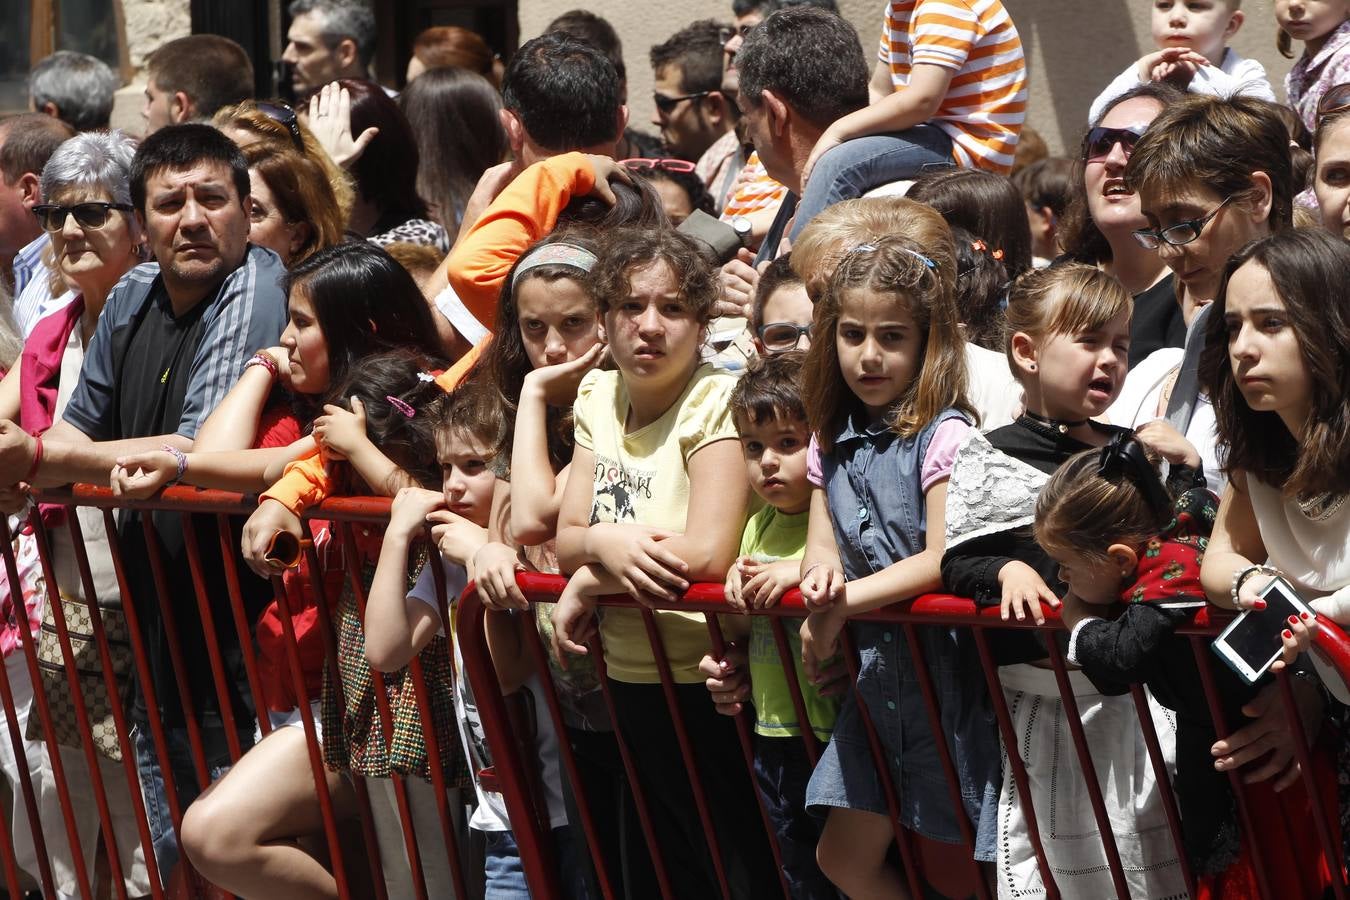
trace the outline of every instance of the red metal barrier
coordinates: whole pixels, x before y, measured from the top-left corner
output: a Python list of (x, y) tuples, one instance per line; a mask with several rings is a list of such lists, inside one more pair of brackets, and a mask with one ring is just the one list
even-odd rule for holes
[[(149, 714), (148, 740), (166, 773), (170, 744), (150, 674), (138, 603), (132, 603), (129, 575), (137, 565), (152, 574), (166, 630), (174, 636), (202, 628), (231, 760), (247, 749), (235, 736), (228, 699), (222, 640), (239, 639), (249, 698), (257, 705), (265, 693), (243, 596), (252, 573), (239, 571), (228, 522), (253, 510), (251, 497), (176, 487), (149, 501), (121, 501), (103, 489), (79, 486), (70, 492), (46, 492), (43, 501), (101, 509), (129, 630), (135, 677), (142, 685)], [(74, 689), (74, 713), (85, 737), (76, 757), (50, 752), (52, 785), (39, 785), (23, 770), (14, 797), (32, 821), (38, 871), (30, 873), (48, 897), (56, 891), (50, 838), (60, 832), (69, 836), (76, 893), (91, 900), (102, 891), (128, 897), (113, 819), (131, 816), (154, 898), (209, 896), (212, 888), (183, 861), (175, 873), (157, 870), (127, 712), (114, 703), (112, 713), (131, 809), (119, 809), (90, 735), (89, 713)], [(531, 889), (536, 898), (564, 897), (557, 852), (544, 810), (536, 809), (526, 767), (487, 649), (482, 605), (471, 587), (457, 603), (458, 638)], [(356, 818), (343, 822), (329, 789), (314, 722), (302, 717), (322, 830), (312, 837), (328, 851), (339, 896), (386, 896), (372, 803), (361, 779), (355, 779)], [(464, 867), (457, 813), (443, 773), (432, 765), (439, 835), (415, 830), (403, 776), (392, 779), (413, 896), (473, 896), (477, 880)], [(1004, 745), (1016, 746), (1016, 734), (988, 641), (991, 632), (1037, 626), (999, 620), (996, 610), (978, 610), (968, 600), (932, 595), (871, 614), (866, 619), (894, 624), (916, 650), (915, 629), (927, 625), (970, 627)], [(935, 845), (902, 828), (888, 765), (877, 765), (889, 797), (898, 850), (911, 892), (922, 897), (926, 883), (951, 886), (949, 893), (991, 896), (991, 886), (972, 856), (975, 834), (962, 816), (960, 842), (934, 857)], [(211, 538), (184, 518), (193, 598), (170, 596), (170, 573), (152, 541), (147, 558), (124, 557), (112, 514), (122, 509), (210, 514), (218, 534)], [(66, 516), (76, 551), (77, 584), (58, 584), (47, 529), (35, 516), (33, 523), (69, 687), (76, 688), (70, 629), (60, 608), (61, 592), (87, 605), (104, 682), (114, 682), (109, 644), (78, 517)], [(388, 500), (342, 497), (311, 511), (311, 517), (328, 521), (343, 552), (356, 607), (365, 612), (355, 528), (387, 521)], [(1124, 897), (1125, 879), (1062, 657), (1051, 641), (1051, 659), (1114, 885)], [(588, 801), (577, 756), (562, 738), (562, 769), (574, 796), (601, 897), (620, 897), (601, 848), (601, 815)], [(695, 803), (705, 831), (712, 833), (712, 805), (699, 776), (692, 738), (682, 721), (660, 639), (649, 614), (647, 624)], [(655, 837), (633, 757), (620, 731), (618, 745), (661, 894), (674, 897), (670, 868)], [(1012, 786), (1028, 816), (1029, 837), (1048, 896), (1060, 897), (1042, 842), (1025, 764), (1016, 752), (1007, 758)], [(1242, 831), (1252, 848), (1263, 897), (1289, 896), (1282, 886), (1270, 883), (1266, 854), (1281, 835), (1264, 833), (1259, 841), (1240, 777), (1232, 773)], [(170, 670), (182, 701), (193, 767), (204, 782), (207, 772), (204, 736), (193, 707), (182, 651), (176, 645)], [(1206, 644), (1227, 618), (1204, 611), (1186, 628), (1220, 733), (1224, 733)], [(695, 585), (681, 601), (662, 607), (708, 614), (709, 649), (720, 655), (726, 645), (715, 613), (727, 613), (720, 585)], [(57, 724), (38, 669), (37, 642), (21, 628), (24, 661), (34, 686), (35, 729), (53, 746)], [(306, 679), (286, 596), (275, 578), (273, 592), (281, 606), (286, 658), (279, 666), (298, 697), (305, 695)], [(343, 706), (331, 598), (315, 578), (318, 618), (338, 710)], [(543, 698), (560, 737), (566, 734), (563, 711), (541, 641), (528, 640), (526, 648), (545, 689)], [(20, 893), (22, 874), (8, 820), (0, 816), (0, 873), (11, 896)], [(1317, 643), (1343, 676), (1350, 676), (1350, 637), (1325, 622)], [(1279, 679), (1299, 761), (1311, 786), (1312, 761), (1288, 678)], [(794, 591), (768, 611), (780, 660), (792, 671), (782, 618), (804, 614)], [(104, 864), (88, 867), (76, 823), (96, 809)], [(558, 577), (522, 573), (517, 580), (532, 602), (556, 601), (564, 582)], [(1133, 698), (1152, 766), (1160, 772), (1165, 766), (1143, 692), (1136, 687)], [(23, 757), (10, 679), (0, 670), (0, 703), (9, 724), (1, 736)], [(1323, 853), (1339, 860), (1336, 822), (1314, 803), (1313, 822)], [(939, 705), (925, 664), (917, 657), (918, 685), (930, 729), (940, 729)], [(1165, 772), (1158, 779), (1172, 840), (1180, 848), (1181, 821)], [(409, 676), (423, 722), (431, 721), (431, 696), (416, 660)], [(171, 776), (165, 783), (168, 819), (179, 829), (187, 808)], [(943, 739), (936, 743), (953, 804), (960, 808), (955, 764)], [(751, 768), (753, 721), (743, 713), (735, 724), (744, 766)], [(224, 583), (212, 584), (201, 555), (218, 541), (224, 564)], [(444, 858), (449, 864), (452, 884), (428, 883), (422, 862)], [(344, 858), (342, 834), (359, 828), (368, 859)], [(389, 741), (392, 715), (376, 672), (379, 732)], [(730, 894), (722, 851), (708, 848), (721, 894)], [(794, 675), (786, 680), (798, 722), (807, 721), (805, 701)], [(804, 752), (813, 765), (823, 750), (811, 727), (801, 729)], [(7, 532), (0, 551), (11, 585), (20, 581)], [(72, 795), (71, 778), (85, 774), (92, 800)], [(612, 716), (599, 638), (592, 649)], [(450, 621), (444, 582), (436, 573), (442, 621)], [(459, 735), (428, 735), (429, 758), (439, 759), (439, 742)], [(761, 798), (760, 821), (780, 857)], [(56, 817), (39, 796), (48, 789), (56, 795)], [(320, 572), (319, 555), (307, 545), (310, 571)], [(228, 615), (212, 611), (211, 597), (228, 602)], [(883, 762), (880, 740), (868, 725), (874, 754)], [(1181, 852), (1186, 882), (1194, 889), (1195, 877)], [(604, 606), (631, 605), (627, 598), (605, 598)], [(1332, 893), (1345, 899), (1345, 884), (1337, 883)], [(1047, 629), (1062, 628), (1053, 615)], [(856, 660), (844, 654), (856, 677)], [(271, 731), (265, 714), (259, 730)]]
[[(485, 609), (471, 587), (460, 600), (458, 627), (466, 673), (478, 702), (488, 739), (498, 755), (494, 759), (534, 897), (562, 897), (557, 871), (541, 861), (552, 838), (540, 825), (521, 768), (522, 764), (483, 634)], [(1013, 726), (987, 639), (990, 632), (1011, 629), (1063, 629), (1053, 614), (1045, 626), (1001, 620), (997, 609), (978, 609), (972, 601), (945, 595), (930, 595), (866, 615), (867, 620), (898, 623), (915, 649), (914, 629), (922, 624), (972, 628), (1002, 738), (1006, 746), (1016, 746)], [(1119, 896), (1130, 896), (1068, 677), (1068, 666), (1054, 641), (1049, 641), (1050, 657), (1097, 824), (1104, 839), (1103, 851)], [(1180, 818), (1142, 688), (1132, 690), (1150, 760), (1158, 779), (1164, 810), (1187, 884), (1194, 897), (1196, 878), (1182, 851)], [(1231, 616), (1215, 609), (1201, 611), (1179, 633), (1190, 637), (1221, 736), (1230, 732), (1220, 720), (1206, 640), (1218, 634)], [(1229, 774), (1238, 799), (1244, 842), (1253, 849), (1263, 898), (1292, 897), (1289, 886), (1271, 885), (1264, 873), (1264, 851), (1285, 836), (1257, 831), (1246, 810), (1246, 787), (1236, 772)], [(1060, 896), (1042, 845), (1024, 763), (1016, 752), (1007, 755), (1014, 786), (1028, 815), (1029, 835), (1048, 897)], [(912, 893), (922, 897), (924, 880), (951, 883), (951, 871), (924, 869), (919, 839), (896, 824), (897, 843)], [(654, 608), (727, 615), (722, 585), (694, 584), (681, 600)], [(1310, 753), (1287, 677), (1280, 675), (1279, 682), (1309, 795), (1316, 797)], [(969, 852), (974, 842), (967, 822), (960, 851), (944, 855), (943, 861), (965, 867), (964, 893), (989, 896), (989, 883)], [(1316, 643), (1343, 676), (1350, 675), (1350, 637), (1324, 620)], [(604, 861), (594, 854), (598, 845), (571, 749), (561, 740), (564, 770), (570, 774), (597, 872), (604, 873)], [(556, 601), (566, 581), (554, 575), (519, 574), (517, 581), (531, 603)], [(530, 645), (559, 734), (565, 733), (556, 690), (541, 643)], [(1312, 803), (1320, 850), (1328, 860), (1340, 861), (1341, 850), (1322, 804)], [(673, 897), (641, 796), (642, 824), (664, 896)], [(916, 661), (930, 727), (939, 728), (938, 705), (924, 665)], [(752, 613), (782, 618), (805, 615), (799, 594), (793, 590), (777, 607)], [(748, 710), (739, 716), (738, 733), (749, 766), (751, 723)], [(787, 679), (799, 723), (808, 721), (794, 674)], [(722, 640), (716, 616), (708, 615), (709, 647), (719, 656)], [(949, 787), (956, 788), (954, 768), (944, 741), (938, 742)], [(813, 764), (818, 757), (818, 745), (810, 728), (802, 728), (804, 748)], [(677, 719), (675, 725), (690, 773), (696, 772), (688, 747), (690, 738)], [(777, 620), (775, 642), (787, 672), (794, 670)], [(620, 731), (619, 740), (629, 780), (637, 790), (637, 778)], [(898, 814), (886, 765), (877, 765), (890, 796), (893, 822)], [(634, 606), (626, 596), (600, 599), (602, 606)], [(608, 899), (619, 896), (616, 887), (602, 877), (601, 894)], [(654, 651), (665, 681), (671, 676), (659, 645)], [(592, 648), (604, 684), (603, 661), (597, 638)], [(1332, 884), (1333, 895), (1345, 897), (1344, 880)], [(660, 643), (654, 628), (648, 628), (653, 643)], [(869, 723), (868, 730), (877, 750), (877, 738)], [(702, 788), (694, 784), (696, 799)]]

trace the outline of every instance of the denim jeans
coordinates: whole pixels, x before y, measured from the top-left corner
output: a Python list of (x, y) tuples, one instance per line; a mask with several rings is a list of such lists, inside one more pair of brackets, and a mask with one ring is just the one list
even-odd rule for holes
[(781, 869), (793, 900), (839, 900), (839, 893), (821, 871), (816, 861), (816, 850), (824, 822), (823, 818), (812, 815), (806, 808), (806, 790), (812, 767), (800, 737), (769, 737), (755, 735), (754, 763), (756, 780), (777, 839), (781, 861)]
[[(136, 723), (131, 733), (155, 858), (162, 879), (167, 882), (180, 854), (179, 845), (166, 794), (163, 772), (153, 739), (146, 726)], [(186, 728), (165, 727), (165, 733), (170, 771), (177, 791), (180, 809), (183, 813), (205, 787), (198, 784)], [(222, 727), (202, 727), (202, 737), (210, 781), (215, 782), (231, 767), (231, 759)], [(241, 728), (238, 735), (241, 749), (245, 751), (253, 744), (253, 730), (251, 721), (247, 728)]]
[(813, 217), (824, 209), (840, 201), (858, 198), (875, 188), (892, 182), (913, 179), (927, 170), (953, 167), (951, 138), (941, 128), (931, 124), (921, 124), (900, 133), (868, 136), (848, 141), (830, 150), (818, 160), (797, 209), (789, 238), (795, 240)]
[[(512, 831), (483, 831), (485, 842), (485, 900), (529, 900), (530, 895), (517, 844)], [(590, 860), (583, 856), (584, 843), (578, 841), (570, 826), (562, 826), (551, 830), (557, 853), (561, 886), (566, 900), (590, 900), (589, 879)]]

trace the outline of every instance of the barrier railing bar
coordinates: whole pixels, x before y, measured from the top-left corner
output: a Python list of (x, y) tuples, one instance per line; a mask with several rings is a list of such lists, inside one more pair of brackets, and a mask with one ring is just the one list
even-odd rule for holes
[(810, 720), (797, 674), (796, 662), (784, 630), (783, 619), (775, 618), (769, 622), (775, 641), (780, 663), (783, 667), (792, 704), (808, 759), (813, 769), (819, 759), (821, 751), (820, 741)]
[(985, 629), (977, 626), (972, 631), (995, 713), (996, 719), (1020, 804), (1026, 812), (1025, 818), (1028, 834), (1037, 862), (1047, 900), (1059, 900), (1060, 894), (1043, 845), (1025, 763), (1020, 754), (1019, 741), (1013, 725), (1002, 683), (998, 676), (998, 669), (989, 646)]
[[(17, 721), (17, 710), (6, 666), (0, 663), (0, 701), (3, 705), (11, 747), (16, 760), (25, 760), (25, 764), (19, 766), (20, 789), (32, 829), (39, 869), (39, 880), (46, 896), (54, 895), (54, 886), (31, 774), (26, 763), (27, 755)], [(0, 516), (0, 538), (3, 542), (2, 552), (8, 583), (11, 587), (15, 621), (23, 624), (19, 627), (21, 647), (16, 652), (22, 652), (30, 675), (36, 668), (36, 650), (28, 625), (27, 609), (18, 609), (23, 604), (17, 565), (13, 549), (13, 535), (9, 529), (7, 517)], [(22, 896), (18, 883), (18, 864), (7, 822), (4, 826), (3, 842), (7, 884), (12, 896)], [(46, 721), (39, 718), (45, 737), (52, 734)], [(63, 778), (57, 785), (64, 789)], [(34, 696), (38, 688), (34, 683)]]
[(1307, 789), (1314, 823), (1323, 852), (1331, 863), (1331, 887), (1336, 900), (1345, 900), (1346, 890), (1340, 866), (1333, 863), (1340, 858), (1340, 849), (1336, 844), (1320, 794), (1317, 790), (1310, 748), (1287, 671), (1281, 671), (1275, 676), (1285, 708), (1289, 728), (1294, 737), (1294, 755), (1300, 767), (1300, 774)]
[[(750, 786), (755, 798), (773, 856), (777, 874), (785, 897), (790, 896), (790, 889), (784, 871), (782, 854), (777, 835), (755, 776), (753, 736), (753, 715), (750, 704), (744, 703), (740, 713), (733, 716)], [(717, 616), (704, 616), (711, 642), (712, 653), (718, 658), (724, 658), (727, 646)], [(803, 730), (810, 731), (810, 725), (805, 718), (799, 718)], [(789, 679), (795, 682), (795, 669), (789, 672)]]
[[(1170, 780), (1166, 777), (1156, 777), (1156, 781), (1188, 894), (1194, 899), (1196, 892), (1196, 878), (1185, 846), (1179, 809)], [(1168, 771), (1153, 721), (1147, 698), (1141, 685), (1133, 684), (1130, 689), (1140, 728), (1155, 775), (1165, 776)]]
[(1119, 900), (1132, 900), (1109, 817), (1106, 810), (1097, 773), (1085, 735), (1080, 713), (1066, 665), (1063, 652), (1055, 639), (1046, 642), (1050, 660), (1060, 692), (1067, 722), (1098, 829)]
[[(238, 738), (234, 710), (229, 688), (231, 680), (227, 675), (221, 657), (219, 637), (216, 630), (214, 610), (202, 569), (201, 550), (198, 538), (195, 516), (184, 516), (184, 534), (190, 572), (194, 587), (194, 592), (209, 663), (212, 672), (219, 711), (231, 762), (237, 762), (242, 755), (243, 749)], [(203, 791), (210, 781), (200, 784)]]
[(98, 649), (104, 680), (115, 700), (110, 705), (126, 778), (153, 898), (163, 898), (163, 891), (143, 797), (140, 787), (140, 779), (126, 713), (121, 702), (122, 693), (112, 666), (111, 650), (98, 601), (90, 564), (81, 526), (75, 508), (68, 506), (66, 515), (78, 568), (91, 619), (91, 628)]
[[(405, 778), (390, 767), (390, 775), (401, 825), (404, 834), (405, 848), (415, 895), (421, 900), (427, 900), (428, 896), (410, 803), (407, 794)], [(366, 599), (358, 550), (352, 524), (342, 521), (339, 530), (359, 621), (364, 623), (366, 616)], [(379, 671), (370, 666), (378, 717), (385, 746), (386, 765), (390, 765), (393, 747), (393, 719), (384, 679)], [(353, 772), (353, 779), (364, 777)]]
[(219, 514), (216, 519), (216, 528), (218, 535), (231, 612), (239, 642), (246, 675), (261, 737), (266, 737), (272, 730), (262, 689), (255, 650), (253, 632), (245, 611), (230, 518), (224, 514)]
[(907, 622), (902, 627), (902, 631), (909, 646), (925, 709), (943, 770), (964, 847), (968, 852), (976, 893), (981, 900), (989, 900), (988, 885), (978, 862), (975, 858), (975, 839), (974, 830), (966, 811), (959, 780), (945, 732), (942, 727), (940, 710), (923, 648), (919, 640), (915, 624)]
[[(346, 705), (345, 693), (338, 664), (337, 634), (332, 618), (323, 571), (313, 539), (313, 520), (307, 523), (311, 539), (302, 546), (311, 576), (310, 588), (314, 593), (317, 618), (325, 649), (325, 666), (338, 710), (337, 721), (343, 721)], [(357, 808), (374, 889), (377, 900), (388, 900), (370, 800), (363, 779), (353, 774), (351, 780), (357, 800)], [(314, 749), (318, 755), (321, 770), (326, 771), (322, 756), (322, 750), (315, 742)], [(296, 698), (307, 706), (310, 702), (306, 690)], [(316, 791), (327, 791), (326, 780), (321, 787), (316, 781)]]
[[(1263, 897), (1273, 897), (1262, 842), (1250, 838), (1256, 834), (1255, 825), (1251, 815), (1241, 777), (1236, 769), (1230, 769), (1227, 773), (1231, 789), (1235, 795), (1243, 841), (1250, 853), (1260, 892)], [(1190, 641), (1192, 651), (1196, 659), (1203, 689), (1217, 733), (1222, 739), (1232, 733), (1217, 699), (1218, 695), (1212, 672), (1209, 667), (1210, 657), (1204, 642), (1194, 636)]]

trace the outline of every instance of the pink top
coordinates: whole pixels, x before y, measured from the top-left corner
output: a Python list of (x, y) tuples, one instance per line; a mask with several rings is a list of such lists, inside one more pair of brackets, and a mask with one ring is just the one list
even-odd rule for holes
[[(973, 427), (966, 420), (953, 418), (944, 422), (933, 432), (921, 471), (921, 488), (925, 493), (936, 481), (949, 477), (959, 448), (965, 441)], [(820, 447), (813, 434), (808, 447), (808, 479), (814, 487), (823, 487), (823, 479)]]

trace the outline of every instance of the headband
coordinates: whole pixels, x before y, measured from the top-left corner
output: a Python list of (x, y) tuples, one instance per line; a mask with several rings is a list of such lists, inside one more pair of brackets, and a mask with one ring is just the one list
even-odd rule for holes
[[(929, 257), (919, 252), (903, 246), (896, 245), (895, 248), (914, 257), (918, 260), (927, 268), (935, 272), (938, 267), (935, 261)], [(874, 252), (878, 249), (875, 244), (867, 243), (860, 243), (847, 251), (845, 255), (849, 255), (857, 253), (867, 253)]]
[(578, 269), (584, 273), (590, 272), (598, 261), (597, 255), (577, 245), (563, 242), (556, 242), (537, 247), (526, 253), (518, 264), (512, 278), (511, 288), (514, 290), (522, 275), (529, 270), (544, 265), (563, 265)]
[(1160, 515), (1165, 516), (1173, 504), (1155, 468), (1148, 458), (1142, 445), (1131, 431), (1123, 430), (1113, 435), (1108, 443), (1100, 449), (1098, 474), (1108, 480), (1123, 476), (1133, 482), (1144, 495), (1149, 506)]

